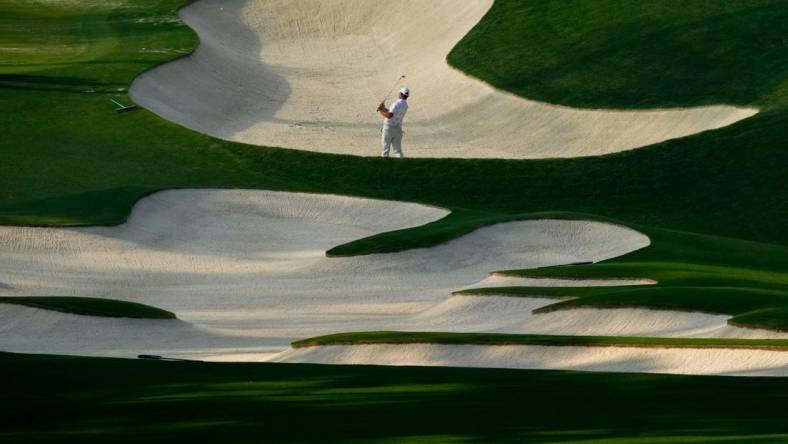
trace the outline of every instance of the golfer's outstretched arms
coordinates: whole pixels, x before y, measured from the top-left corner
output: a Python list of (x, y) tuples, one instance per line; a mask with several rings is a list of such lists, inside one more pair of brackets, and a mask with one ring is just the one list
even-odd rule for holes
[(386, 107), (385, 102), (381, 102), (381, 103), (378, 108), (378, 112), (384, 117), (388, 119), (392, 117), (393, 117), (393, 113)]

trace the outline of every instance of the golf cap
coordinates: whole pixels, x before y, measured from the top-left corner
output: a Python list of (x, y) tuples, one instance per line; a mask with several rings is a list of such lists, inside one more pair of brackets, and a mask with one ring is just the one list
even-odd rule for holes
[(405, 87), (400, 90), (400, 93), (406, 96), (409, 96), (410, 94), (410, 89), (406, 87)]

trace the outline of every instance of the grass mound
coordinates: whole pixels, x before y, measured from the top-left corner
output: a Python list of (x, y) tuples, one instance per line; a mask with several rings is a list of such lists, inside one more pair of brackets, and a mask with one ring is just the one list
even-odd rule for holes
[(613, 308), (634, 307), (694, 311), (731, 315), (731, 325), (788, 331), (788, 273), (784, 266), (788, 257), (788, 247), (760, 244), (731, 239), (661, 230), (645, 230), (652, 239), (652, 246), (603, 263), (527, 270), (508, 270), (499, 273), (510, 276), (538, 278), (593, 279), (622, 278), (642, 278), (656, 281), (656, 285), (611, 287), (520, 287), (471, 289), (455, 293), (470, 295), (548, 296), (577, 298), (540, 308), (535, 312), (545, 312), (582, 307)]
[(404, 344), (482, 345), (530, 345), (547, 346), (628, 347), (695, 348), (765, 349), (769, 350), (788, 351), (788, 340), (756, 340), (717, 338), (665, 338), (641, 337), (585, 336), (476, 333), (412, 332), (382, 331), (384, 332), (357, 332), (336, 334), (316, 337), (297, 341), (292, 344), (292, 348), (302, 348), (320, 346), (345, 345)]
[(176, 317), (174, 313), (154, 307), (138, 303), (108, 299), (77, 297), (0, 297), (0, 304), (12, 304), (26, 306), (35, 308), (79, 315), (118, 318), (163, 319), (175, 319)]
[(452, 65), (497, 87), (530, 98), (564, 105), (597, 108), (653, 108), (726, 103), (744, 105), (774, 103), (788, 98), (788, 57), (785, 23), (788, 19), (788, 10), (782, 0), (751, 1), (747, 0), (714, 1), (690, 0), (679, 3), (608, 0), (553, 0), (534, 2), (514, 0), (497, 0), (487, 16), (450, 54), (449, 61)]

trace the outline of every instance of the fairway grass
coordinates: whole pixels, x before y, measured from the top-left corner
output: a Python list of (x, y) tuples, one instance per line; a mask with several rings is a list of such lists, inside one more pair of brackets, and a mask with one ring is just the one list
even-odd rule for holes
[(676, 4), (668, 1), (643, 3), (636, 0), (551, 0), (536, 2), (513, 0), (496, 0), (488, 16), (455, 47), (448, 60), (452, 65), (497, 87), (530, 98), (563, 105), (596, 108), (636, 108), (681, 107), (709, 104), (773, 104), (788, 99), (788, 54), (785, 50), (785, 22), (788, 18), (788, 10), (782, 0), (732, 0), (708, 2), (692, 0)]
[[(698, 302), (719, 313), (723, 300), (714, 300), (716, 288), (743, 288), (770, 295), (755, 305), (733, 289), (725, 302), (736, 324), (777, 328), (788, 326), (788, 304), (784, 300), (788, 209), (785, 186), (788, 73), (785, 20), (788, 9), (779, 1), (682, 2), (566, 1), (525, 2), (497, 0), (493, 10), (450, 56), (450, 63), (491, 84), (532, 99), (580, 107), (635, 108), (722, 103), (762, 108), (759, 114), (732, 126), (629, 152), (601, 157), (540, 161), (380, 159), (321, 154), (225, 142), (186, 130), (143, 109), (117, 115), (109, 99), (130, 103), (126, 88), (139, 73), (192, 51), (198, 38), (176, 18), (182, 0), (33, 2), (0, 0), (0, 101), (7, 111), (0, 115), (0, 223), (18, 225), (111, 225), (123, 222), (139, 198), (167, 188), (250, 188), (338, 194), (416, 202), (451, 209), (452, 215), (423, 227), (379, 235), (335, 248), (329, 254), (343, 256), (429, 247), (495, 222), (533, 218), (573, 218), (614, 220), (648, 234), (653, 245), (632, 255), (592, 266), (542, 269), (521, 273), (537, 277), (642, 277), (659, 281), (648, 304), (689, 308)], [(684, 442), (788, 442), (787, 378), (743, 378), (462, 369), (181, 363), (0, 354), (0, 378), (7, 382), (0, 407), (0, 441), (51, 442), (390, 442), (394, 441), (679, 443)], [(710, 300), (700, 301), (689, 292), (662, 300), (672, 286), (701, 289)]]
[[(788, 262), (787, 200), (784, 195), (784, 165), (788, 164), (784, 135), (786, 110), (780, 85), (786, 84), (783, 55), (777, 54), (761, 74), (736, 87), (736, 104), (763, 106), (761, 114), (726, 128), (629, 152), (594, 158), (527, 161), (410, 159), (395, 163), (381, 159), (319, 154), (229, 143), (185, 130), (142, 109), (120, 115), (113, 112), (111, 97), (127, 104), (126, 87), (139, 72), (189, 52), (198, 43), (194, 34), (176, 18), (180, 0), (166, 0), (152, 4), (125, 2), (71, 2), (43, 8), (27, 3), (9, 4), (0, 42), (20, 42), (13, 51), (4, 48), (0, 71), (0, 97), (11, 108), (25, 112), (3, 114), (0, 150), (6, 160), (0, 167), (0, 223), (43, 225), (117, 224), (124, 221), (135, 201), (162, 188), (237, 187), (331, 193), (416, 202), (451, 209), (451, 215), (425, 226), (378, 235), (329, 249), (328, 256), (349, 256), (430, 247), (468, 233), (481, 226), (517, 219), (560, 218), (607, 220), (630, 225), (652, 238), (652, 247), (612, 262), (568, 270), (574, 276), (642, 277), (659, 281), (657, 287), (596, 299), (597, 304), (648, 306), (732, 314), (734, 324), (782, 329), (787, 327), (784, 264)], [(546, 2), (544, 7), (499, 0), (481, 24), (458, 47), (449, 60), (458, 67), (482, 45), (506, 48), (505, 38), (523, 42), (521, 56), (567, 67), (566, 77), (590, 86), (585, 89), (610, 98), (609, 86), (593, 86), (573, 62), (578, 34), (555, 35), (549, 28), (538, 40), (531, 26), (518, 20), (566, 20), (567, 7)], [(737, 69), (767, 62), (753, 59), (765, 42), (735, 38), (749, 33), (748, 20), (768, 12), (780, 18), (779, 4), (770, 2), (751, 10), (739, 1), (724, 6), (743, 18), (719, 21), (716, 11), (699, 23), (696, 35), (716, 36), (713, 43), (729, 48), (703, 67), (686, 58), (668, 62), (669, 51), (649, 52), (653, 64), (673, 63), (673, 74), (648, 81), (663, 94), (650, 96), (651, 105), (696, 105), (702, 102), (672, 87), (674, 80), (691, 71), (699, 78), (735, 60)], [(616, 72), (634, 82), (641, 78), (615, 65), (650, 49), (645, 39), (621, 40), (611, 38), (610, 30), (625, 17), (635, 21), (649, 18), (649, 28), (662, 29), (677, 13), (654, 4), (646, 8), (631, 3), (609, 8), (584, 6), (586, 42), (605, 55), (595, 67), (613, 80)], [(527, 82), (528, 92), (507, 84), (499, 86), (537, 98), (551, 90), (544, 82)], [(515, 59), (502, 58), (491, 69), (520, 77)], [(624, 97), (591, 103), (588, 95), (587, 106), (640, 106)], [(716, 103), (730, 101), (727, 87), (703, 94)], [(782, 27), (767, 28), (768, 53)], [(693, 282), (668, 279), (695, 270)], [(553, 44), (540, 50), (531, 43), (549, 38)], [(689, 15), (696, 18), (703, 13), (690, 1)], [(665, 293), (668, 285), (683, 287), (681, 293)], [(596, 290), (583, 289), (574, 294), (596, 295)], [(727, 297), (711, 298), (720, 287)], [(743, 295), (762, 294), (755, 302)], [(566, 304), (594, 303), (591, 298)], [(493, 23), (499, 37), (489, 34)], [(724, 29), (729, 41), (717, 34)]]
[(165, 362), (0, 354), (0, 378), (12, 382), (4, 391), (5, 404), (0, 405), (0, 440), (30, 442), (156, 442), (179, 443), (210, 442), (534, 442), (538, 443), (575, 442), (680, 443), (687, 442), (781, 442), (788, 439), (788, 425), (783, 418), (787, 378), (740, 378), (477, 369), (267, 364), (213, 364), (193, 362)]
[[(116, 115), (109, 99), (129, 103), (125, 90), (138, 73), (191, 51), (198, 39), (175, 15), (180, 0), (143, 4), (120, 0), (112, 3), (89, 1), (40, 6), (32, 3), (9, 3), (0, 23), (3, 60), (0, 64), (0, 98), (10, 108), (24, 111), (4, 114), (0, 126), (4, 136), (0, 144), (0, 223), (44, 225), (116, 224), (124, 221), (135, 201), (160, 189), (192, 187), (249, 188), (331, 193), (416, 202), (450, 209), (453, 214), (426, 226), (377, 235), (328, 250), (333, 257), (430, 247), (487, 225), (503, 221), (549, 217), (609, 220), (632, 226), (652, 238), (652, 247), (608, 263), (570, 269), (574, 276), (643, 277), (659, 281), (656, 287), (606, 298), (595, 294), (598, 303), (724, 312), (735, 316), (733, 324), (783, 329), (787, 326), (784, 264), (788, 262), (784, 165), (788, 164), (785, 137), (787, 75), (785, 52), (775, 51), (784, 35), (782, 27), (765, 27), (761, 39), (749, 39), (753, 19), (780, 20), (784, 11), (778, 2), (766, 2), (754, 9), (745, 2), (727, 2), (722, 10), (707, 10), (690, 1), (682, 11), (629, 1), (607, 9), (604, 1), (591, 6), (575, 5), (586, 25), (575, 32), (555, 33), (555, 28), (534, 28), (527, 21), (572, 22), (569, 5), (547, 1), (540, 6), (501, 0), (449, 57), (457, 67), (477, 56), (482, 45), (499, 52), (512, 50), (506, 39), (524, 42), (514, 58), (496, 56), (496, 64), (484, 64), (496, 73), (469, 72), (492, 82), (504, 74), (528, 80), (520, 85), (500, 84), (502, 88), (531, 97), (576, 105), (633, 107), (701, 104), (703, 100), (674, 85), (679, 78), (719, 78), (720, 65), (730, 66), (746, 80), (732, 85), (724, 78), (714, 89), (692, 88), (709, 101), (761, 106), (762, 113), (729, 127), (620, 154), (590, 158), (528, 161), (411, 159), (399, 162), (250, 146), (216, 140), (178, 127), (143, 109)], [(590, 96), (561, 98), (551, 86), (518, 69), (552, 65), (566, 68), (560, 82), (584, 84)], [(687, 26), (700, 43), (726, 48), (704, 64), (693, 63), (691, 57), (672, 57)], [(599, 55), (594, 79), (611, 79), (609, 85), (590, 82), (576, 63), (578, 52), (594, 48)], [(666, 74), (658, 79), (640, 77), (620, 66), (637, 66), (637, 54), (649, 54), (649, 65)], [(636, 39), (624, 40), (614, 37), (623, 19), (633, 23), (648, 22)], [(649, 36), (675, 21), (680, 24), (654, 51)], [(616, 84), (623, 91), (644, 91), (644, 101), (636, 103), (609, 90)], [(691, 282), (669, 279), (689, 272), (695, 275)], [(744, 75), (749, 68), (759, 68), (759, 76)], [(551, 45), (539, 48), (534, 42), (551, 41)], [(672, 293), (664, 288), (671, 285), (683, 291)], [(582, 298), (565, 304), (592, 303)]]
[[(625, 222), (785, 244), (788, 237), (780, 222), (786, 216), (786, 206), (778, 190), (788, 151), (782, 149), (784, 114), (778, 105), (764, 109), (759, 115), (726, 128), (626, 153), (594, 158), (529, 161), (411, 159), (397, 163), (375, 158), (360, 158), (257, 147), (221, 141), (180, 128), (142, 109), (120, 115), (113, 112), (111, 97), (129, 104), (125, 89), (139, 72), (190, 51), (198, 40), (174, 15), (181, 0), (165, 0), (155, 3), (111, 2), (71, 2), (46, 8), (27, 3), (9, 4), (0, 41), (11, 42), (35, 34), (39, 44), (74, 46), (80, 57), (67, 58), (68, 50), (54, 60), (48, 52), (18, 49), (0, 64), (0, 97), (9, 108), (26, 111), (5, 114), (0, 123), (4, 136), (0, 148), (5, 160), (0, 166), (0, 224), (116, 224), (123, 221), (138, 198), (164, 188), (252, 188), (331, 193), (423, 203), (458, 210), (458, 215), (445, 223), (439, 236), (434, 231), (400, 247), (423, 246), (469, 230), (472, 226), (524, 214), (554, 211), (603, 216)], [(740, 50), (756, 53), (760, 46)], [(742, 55), (736, 52), (727, 55), (732, 59)]]

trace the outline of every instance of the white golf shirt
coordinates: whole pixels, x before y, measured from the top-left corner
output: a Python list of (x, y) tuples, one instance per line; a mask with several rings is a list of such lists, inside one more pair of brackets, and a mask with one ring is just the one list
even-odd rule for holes
[(389, 111), (394, 115), (390, 118), (385, 119), (384, 128), (388, 128), (392, 127), (401, 128), (406, 113), (408, 109), (408, 102), (402, 99), (398, 99), (393, 105)]

